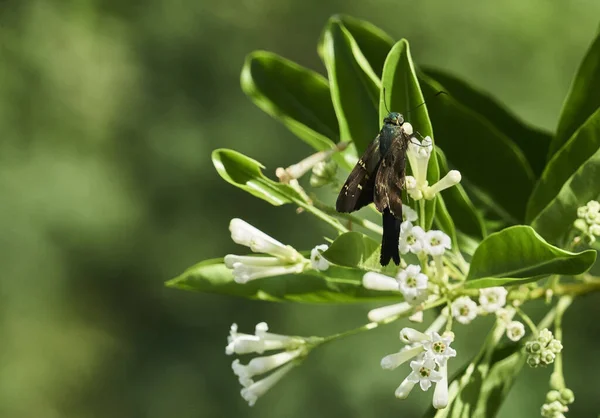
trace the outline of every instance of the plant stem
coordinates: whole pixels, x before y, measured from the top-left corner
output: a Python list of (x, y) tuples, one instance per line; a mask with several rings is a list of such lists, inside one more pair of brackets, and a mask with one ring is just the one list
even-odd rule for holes
[(425, 201), (426, 200), (422, 199), (420, 200), (419, 201), (419, 223), (422, 229), (425, 230)]
[(341, 233), (345, 233), (349, 231), (346, 227), (342, 225), (339, 221), (333, 218), (313, 205), (297, 200), (294, 202), (300, 207), (332, 226)]
[(356, 216), (351, 214), (345, 213), (341, 213), (337, 212), (334, 208), (330, 207), (319, 201), (315, 199), (313, 202), (314, 206), (329, 215), (335, 216), (339, 218), (345, 219), (350, 221), (380, 235), (384, 234), (383, 233), (383, 229), (378, 225), (370, 221)]
[[(556, 339), (562, 342), (562, 319), (565, 312), (574, 299), (570, 296), (563, 296), (558, 302), (556, 308), (556, 316), (554, 322), (555, 326), (554, 333)], [(560, 390), (566, 388), (563, 371), (563, 366), (562, 351), (557, 354), (556, 355), (554, 363), (554, 371), (551, 377), (551, 385), (553, 389)]]
[(516, 311), (523, 320), (528, 326), (531, 330), (534, 335), (538, 335), (538, 329), (529, 316), (523, 311), (518, 307), (515, 306)]

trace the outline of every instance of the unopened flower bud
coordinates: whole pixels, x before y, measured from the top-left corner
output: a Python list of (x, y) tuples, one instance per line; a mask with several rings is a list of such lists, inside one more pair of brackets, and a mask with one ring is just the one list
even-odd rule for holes
[(556, 390), (552, 390), (548, 392), (546, 396), (546, 401), (547, 403), (551, 403), (560, 399), (560, 392)]
[(560, 391), (560, 399), (563, 404), (569, 404), (573, 403), (575, 399), (574, 394), (572, 390), (567, 388), (565, 388)]

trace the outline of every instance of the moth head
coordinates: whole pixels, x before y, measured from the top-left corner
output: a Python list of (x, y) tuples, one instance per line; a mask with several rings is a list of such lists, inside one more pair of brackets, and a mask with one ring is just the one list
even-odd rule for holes
[(404, 121), (403, 117), (400, 113), (394, 112), (390, 112), (386, 118), (384, 119), (384, 123), (389, 124), (397, 125), (399, 126), (403, 125)]

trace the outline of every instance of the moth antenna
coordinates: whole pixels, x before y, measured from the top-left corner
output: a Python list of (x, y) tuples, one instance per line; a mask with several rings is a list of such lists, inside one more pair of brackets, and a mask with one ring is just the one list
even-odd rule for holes
[(384, 106), (386, 110), (389, 113), (387, 114), (391, 113), (388, 107), (386, 100), (386, 93), (385, 95), (386, 90), (384, 86), (383, 91), (383, 96)]
[[(428, 98), (428, 99), (436, 97), (442, 94), (444, 94), (448, 95), (448, 93), (444, 91), (441, 90), (437, 92), (429, 97)], [(407, 114), (409, 114), (413, 111), (426, 104), (426, 100), (423, 101), (423, 102), (407, 112)]]

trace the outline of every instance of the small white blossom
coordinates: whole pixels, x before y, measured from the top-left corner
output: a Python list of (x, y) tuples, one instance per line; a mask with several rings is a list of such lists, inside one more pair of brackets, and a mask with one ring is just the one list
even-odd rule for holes
[(421, 227), (417, 226), (413, 226), (410, 221), (406, 221), (401, 224), (401, 228), (399, 240), (399, 250), (401, 254), (405, 254), (409, 252), (416, 254), (423, 250), (424, 242), (426, 233)]
[(413, 129), (412, 125), (408, 122), (404, 122), (402, 125), (402, 129), (407, 136), (412, 136), (413, 134)]
[(362, 283), (364, 287), (371, 290), (384, 291), (399, 291), (398, 282), (393, 278), (379, 273), (373, 272), (367, 272), (363, 277)]
[(445, 364), (440, 366), (439, 372), (442, 377), (436, 384), (433, 397), (433, 404), (434, 408), (438, 409), (442, 409), (446, 407), (449, 402), (448, 387), (448, 375), (447, 364)]
[(295, 359), (305, 352), (305, 348), (299, 348), (292, 351), (283, 351), (279, 353), (267, 356), (253, 358), (247, 365), (242, 365), (237, 358), (232, 364), (232, 368), (234, 372), (243, 386), (247, 387), (253, 384), (252, 378), (257, 375), (260, 375), (271, 371)]
[(548, 404), (543, 404), (541, 408), (541, 416), (545, 418), (565, 418), (565, 415), (563, 413), (568, 411), (568, 407), (557, 400)]
[(428, 200), (433, 199), (438, 193), (442, 191), (458, 184), (461, 180), (461, 173), (457, 170), (451, 170), (441, 179), (430, 187), (426, 187), (423, 191), (424, 198)]
[(394, 317), (405, 314), (413, 310), (413, 306), (407, 302), (401, 302), (401, 303), (385, 306), (378, 308), (372, 310), (368, 312), (368, 319), (372, 322), (381, 322)]
[(404, 188), (412, 199), (416, 201), (422, 199), (423, 195), (422, 191), (418, 188), (417, 184), (417, 180), (412, 176), (406, 176), (404, 182)]
[(265, 351), (283, 349), (290, 349), (297, 348), (305, 342), (302, 338), (269, 333), (267, 324), (264, 321), (256, 325), (255, 335), (240, 333), (237, 332), (238, 328), (236, 323), (232, 324), (226, 348), (226, 354), (230, 355), (234, 354), (239, 354), (256, 353), (261, 354)]
[(400, 271), (397, 276), (398, 286), (404, 297), (408, 302), (414, 305), (423, 302), (427, 295), (428, 278), (425, 274), (421, 273), (421, 267), (417, 265), (408, 265), (407, 268)]
[(420, 143), (414, 136), (409, 143), (407, 153), (411, 168), (419, 189), (423, 189), (427, 187), (427, 179), (426, 181), (428, 163), (433, 149), (432, 139), (427, 135)]
[(418, 346), (405, 348), (397, 353), (391, 354), (384, 357), (381, 361), (381, 368), (388, 370), (393, 370), (407, 361), (421, 354), (425, 350), (423, 345), (416, 345)]
[(600, 224), (594, 224), (589, 226), (589, 233), (592, 235), (600, 237)]
[(406, 222), (406, 221), (411, 222), (415, 222), (418, 218), (417, 212), (408, 206), (408, 205), (404, 205), (402, 208), (403, 221)]
[(539, 333), (537, 339), (543, 347), (544, 346), (548, 344), (553, 339), (554, 339), (553, 333), (547, 328), (543, 328)]
[(438, 230), (429, 230), (425, 235), (423, 242), (423, 251), (428, 254), (433, 256), (440, 255), (444, 254), (445, 250), (451, 248), (451, 240), (449, 236), (443, 232)]
[(408, 327), (404, 327), (400, 332), (400, 339), (403, 343), (408, 344), (412, 344), (417, 343), (421, 344), (431, 339), (431, 337), (426, 334), (419, 331), (415, 329)]
[(243, 284), (253, 280), (270, 277), (301, 273), (306, 265), (302, 262), (294, 264), (284, 264), (278, 257), (262, 257), (230, 255), (226, 256), (224, 260), (226, 267), (232, 269), (235, 282)]
[(557, 354), (561, 352), (563, 348), (563, 346), (560, 340), (554, 339), (553, 339), (548, 343), (547, 348), (554, 353)]
[(310, 258), (311, 264), (313, 269), (321, 271), (326, 271), (329, 267), (329, 262), (321, 254), (326, 251), (329, 247), (325, 244), (321, 244), (312, 249)]
[(445, 366), (449, 358), (456, 356), (456, 350), (450, 347), (451, 342), (452, 344), (452, 339), (446, 336), (441, 336), (436, 332), (432, 332), (429, 339), (423, 343), (424, 346), (428, 353), (435, 361), (439, 366)]
[(506, 303), (506, 298), (508, 291), (503, 287), (489, 287), (491, 288), (480, 289), (480, 293), (479, 300), (480, 305), (483, 310), (489, 313), (495, 312), (504, 307)]
[(264, 253), (269, 254), (289, 263), (295, 263), (304, 259), (292, 246), (286, 246), (248, 223), (238, 218), (231, 219), (229, 227), (233, 241), (241, 245), (247, 246), (254, 252)]
[(511, 321), (507, 326), (506, 330), (506, 334), (509, 339), (513, 341), (519, 341), (525, 334), (525, 328), (523, 324), (521, 322), (517, 321)]
[(418, 383), (423, 391), (427, 391), (431, 387), (432, 383), (442, 381), (442, 377), (441, 373), (435, 370), (436, 364), (432, 358), (426, 356), (421, 360), (413, 360), (410, 364), (412, 371), (406, 379), (414, 384)]
[(507, 324), (511, 321), (516, 312), (514, 308), (511, 306), (504, 308), (500, 308), (495, 312), (498, 319)]
[(249, 386), (242, 389), (241, 392), (241, 396), (248, 402), (249, 406), (253, 406), (256, 403), (257, 399), (266, 393), (270, 389), (286, 374), (294, 367), (294, 363), (289, 363), (275, 371), (265, 378), (259, 381), (253, 383)]
[(475, 302), (466, 296), (461, 296), (453, 301), (451, 308), (452, 314), (455, 319), (459, 322), (463, 324), (467, 324), (471, 322), (477, 315), (477, 306)]

